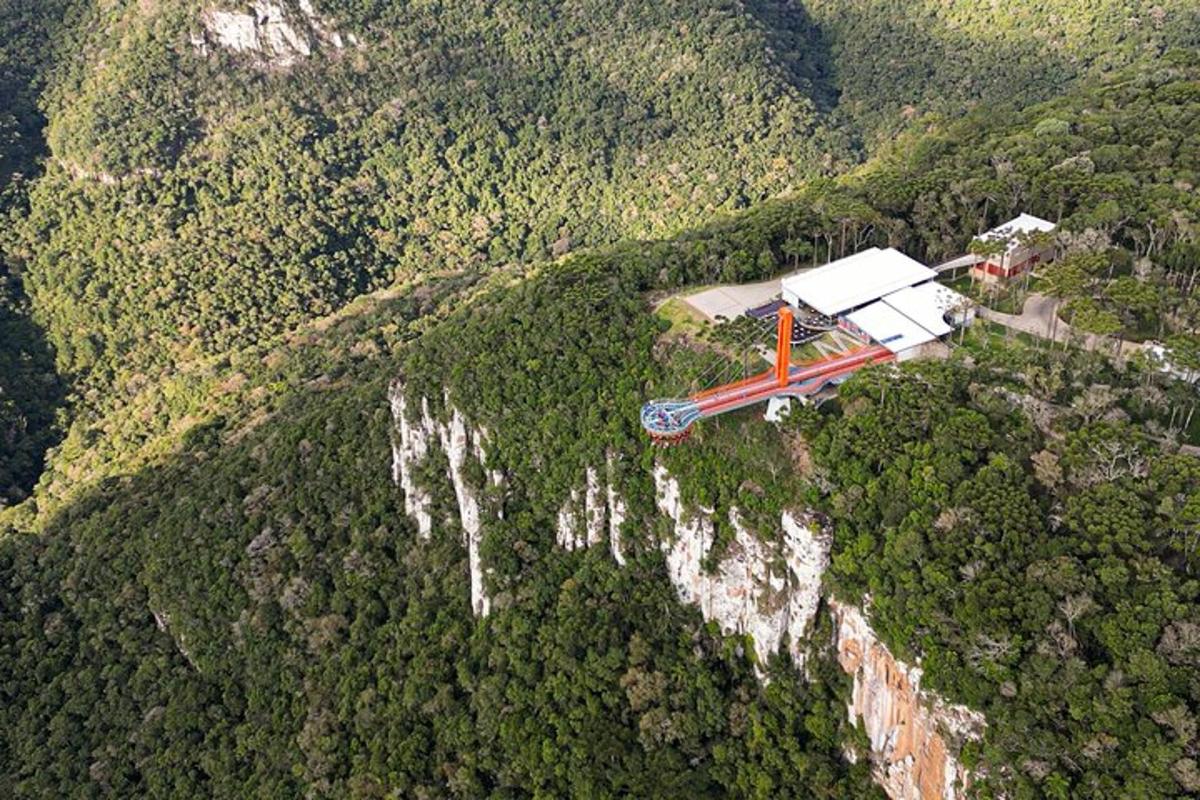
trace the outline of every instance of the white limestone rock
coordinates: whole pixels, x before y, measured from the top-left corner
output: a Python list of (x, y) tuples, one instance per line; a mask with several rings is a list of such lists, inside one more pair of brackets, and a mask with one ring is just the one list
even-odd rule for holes
[(390, 393), (390, 401), (393, 419), (397, 434), (393, 443), (393, 460), (392, 479), (403, 490), (405, 511), (416, 523), (421, 538), (429, 539), (432, 529), (432, 498), (427, 490), (417, 485), (414, 476), (415, 471), (428, 456), (430, 443), (434, 439), (433, 421), (429, 412), (427, 400), (422, 402), (422, 413), (415, 422), (410, 420), (407, 402), (401, 387), (394, 385)]
[[(714, 509), (685, 509), (678, 482), (660, 465), (653, 472), (658, 510), (674, 522), (672, 538), (659, 544), (666, 555), (669, 575), (681, 601), (697, 605), (705, 619), (715, 621), (725, 634), (751, 636), (760, 665), (783, 648), (802, 667), (822, 597), (821, 582), (830, 558), (831, 538), (818, 524), (792, 511), (782, 512), (776, 544), (763, 543), (747, 526), (738, 508), (728, 514), (735, 538), (712, 574), (702, 568), (715, 540)], [(893, 800), (960, 800), (970, 788), (970, 775), (956, 757), (962, 742), (981, 738), (986, 720), (978, 713), (920, 690), (921, 669), (895, 659), (857, 608), (830, 601), (839, 663), (854, 681), (847, 708), (851, 721), (861, 721), (870, 741), (870, 752), (851, 755), (870, 759), (876, 780)], [(432, 498), (415, 480), (415, 473), (436, 443), (447, 454), (447, 478), (453, 484), (469, 562), (473, 611), (482, 617), (490, 611), (479, 550), (484, 509), (480, 491), (466, 480), (467, 459), (475, 458), (495, 488), (504, 485), (504, 475), (487, 467), (486, 430), (471, 428), (447, 397), (448, 423), (437, 422), (424, 399), (418, 413), (411, 413), (399, 382), (392, 385), (390, 398), (396, 433), (393, 444), (393, 478), (405, 493), (405, 511), (416, 521), (421, 537), (428, 538), (432, 529)], [(628, 512), (615, 485), (613, 455), (608, 454), (603, 482), (598, 468), (585, 469), (583, 485), (570, 489), (557, 516), (557, 544), (572, 551), (600, 543), (607, 528), (611, 553), (618, 564), (625, 564), (620, 533)]]
[[(668, 572), (682, 601), (697, 605), (706, 620), (716, 621), (725, 634), (750, 634), (760, 663), (788, 642), (789, 656), (803, 667), (807, 644), (821, 600), (821, 579), (829, 563), (831, 540), (818, 526), (786, 511), (780, 521), (782, 543), (778, 547), (764, 544), (747, 529), (737, 509), (731, 510), (729, 520), (736, 534), (725, 556), (711, 575), (701, 568), (714, 540), (713, 510), (702, 508), (692, 514), (683, 508), (678, 482), (661, 465), (654, 472), (658, 509), (675, 522), (673, 540), (661, 544), (667, 556)], [(893, 800), (959, 800), (966, 797), (971, 777), (956, 756), (963, 741), (980, 739), (986, 723), (982, 714), (920, 690), (921, 670), (892, 657), (858, 609), (831, 601), (839, 664), (854, 680), (848, 711), (852, 722), (861, 721), (872, 745), (868, 756), (877, 782)]]
[(479, 553), (482, 536), (482, 522), (478, 494), (466, 481), (465, 472), (467, 458), (472, 452), (470, 437), (463, 418), (456, 408), (451, 411), (450, 424), (438, 426), (439, 437), (449, 462), (449, 470), (459, 508), (461, 525), (468, 552), (472, 605), (474, 612), (480, 616), (487, 616), (490, 610), (490, 601), (485, 592), (483, 584), (483, 570)]
[(787, 631), (791, 656), (798, 667), (805, 664), (807, 638), (820, 606), (823, 574), (828, 567), (833, 538), (814, 521), (801, 518), (786, 509), (781, 516), (784, 561), (791, 573), (788, 588)]
[(791, 413), (791, 398), (787, 397), (775, 397), (769, 399), (767, 405), (764, 415), (764, 420), (768, 422), (779, 423)]
[(609, 532), (610, 551), (614, 559), (619, 566), (624, 566), (626, 562), (621, 539), (621, 530), (627, 517), (627, 510), (624, 500), (617, 492), (615, 488), (615, 480), (614, 457), (610, 452), (606, 460), (607, 483), (606, 495)]
[(558, 512), (556, 522), (556, 543), (565, 550), (573, 551), (587, 546), (587, 540), (580, 534), (579, 527), (578, 512), (580, 500), (580, 492), (576, 489), (572, 489), (569, 495)]
[(556, 515), (556, 544), (569, 552), (590, 547), (603, 543), (607, 531), (610, 551), (618, 565), (624, 565), (625, 559), (621, 546), (621, 528), (627, 517), (626, 505), (614, 486), (614, 456), (610, 452), (606, 459), (605, 479), (602, 483), (599, 469), (590, 466), (586, 468), (583, 489), (573, 488)]
[(586, 525), (586, 545), (590, 547), (603, 542), (607, 513), (607, 505), (604, 495), (604, 489), (600, 482), (598, 471), (593, 467), (587, 467), (586, 472), (585, 495), (585, 504), (584, 513)]
[(803, 666), (806, 640), (816, 616), (820, 600), (821, 578), (829, 559), (830, 538), (789, 511), (781, 515), (782, 545), (767, 545), (747, 529), (736, 507), (728, 517), (736, 535), (714, 573), (709, 574), (702, 566), (712, 546), (715, 533), (711, 509), (700, 509), (698, 513), (688, 515), (682, 505), (678, 482), (660, 465), (654, 472), (658, 508), (675, 522), (674, 539), (661, 544), (667, 556), (668, 571), (682, 602), (697, 604), (706, 620), (715, 621), (726, 634), (750, 634), (760, 665), (788, 641), (788, 652), (796, 663)]
[[(439, 422), (431, 413), (427, 399), (422, 398), (420, 414), (415, 420), (411, 419), (402, 384), (397, 381), (392, 384), (389, 397), (396, 434), (393, 438), (393, 480), (404, 492), (405, 512), (416, 522), (421, 539), (428, 539), (432, 532), (432, 499), (427, 489), (416, 482), (415, 473), (429, 455), (431, 444), (436, 441), (448, 459), (447, 476), (454, 488), (464, 542), (468, 552), (472, 609), (478, 616), (486, 616), (490, 611), (490, 600), (484, 588), (484, 568), (481, 562), (480, 549), (483, 532), (483, 514), (479, 492), (466, 478), (468, 458), (478, 459), (481, 467), (485, 466), (484, 436), (482, 432), (469, 429), (462, 414), (446, 398), (451, 420), (446, 423)], [(501, 475), (493, 470), (489, 475), (495, 485), (500, 485)]]
[(358, 39), (349, 34), (345, 37), (317, 13), (310, 0), (299, 0), (293, 8), (281, 0), (251, 0), (247, 7), (232, 9), (210, 7), (200, 13), (201, 30), (192, 32), (189, 38), (196, 53), (206, 57), (216, 48), (250, 56), (262, 67), (287, 68), (312, 54), (318, 45), (337, 50), (343, 49), (347, 41), (357, 47)]

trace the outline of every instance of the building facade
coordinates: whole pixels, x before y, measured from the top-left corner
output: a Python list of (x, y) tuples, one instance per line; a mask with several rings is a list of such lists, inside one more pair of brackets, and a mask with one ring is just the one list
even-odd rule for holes
[(988, 282), (998, 282), (1005, 281), (1029, 271), (1041, 264), (1053, 260), (1055, 251), (1053, 243), (1034, 244), (1027, 241), (1030, 236), (1038, 233), (1051, 234), (1057, 228), (1053, 223), (1028, 214), (1022, 214), (1016, 218), (994, 228), (979, 237), (981, 241), (1002, 243), (1003, 248), (999, 253), (984, 257), (973, 268), (976, 278)]

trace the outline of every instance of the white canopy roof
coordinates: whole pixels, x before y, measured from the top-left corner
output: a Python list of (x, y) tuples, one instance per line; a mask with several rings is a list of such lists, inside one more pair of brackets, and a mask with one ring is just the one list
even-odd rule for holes
[(823, 314), (833, 316), (857, 307), (895, 291), (933, 278), (935, 274), (932, 270), (893, 248), (883, 249), (873, 247), (859, 253), (830, 263), (822, 267), (784, 278), (782, 282), (782, 291), (795, 295), (798, 300)]
[(893, 353), (897, 353), (910, 348), (939, 338), (885, 302), (879, 301), (864, 307), (848, 315), (846, 319)]
[(883, 297), (884, 302), (935, 336), (942, 336), (952, 332), (952, 327), (944, 317), (949, 313), (956, 312), (961, 313), (968, 302), (964, 296), (950, 288), (934, 281), (906, 288)]
[(1022, 213), (1017, 217), (990, 230), (978, 238), (987, 241), (999, 239), (1008, 241), (1008, 250), (1014, 250), (1018, 245), (1016, 239), (1019, 235), (1035, 232), (1051, 232), (1056, 229), (1056, 225), (1048, 221), (1026, 213)]

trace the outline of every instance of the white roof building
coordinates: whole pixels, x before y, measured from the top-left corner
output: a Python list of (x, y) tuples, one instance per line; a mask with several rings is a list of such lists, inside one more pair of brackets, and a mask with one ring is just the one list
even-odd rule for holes
[(1023, 213), (1017, 217), (990, 230), (983, 234), (979, 238), (986, 241), (998, 240), (1008, 240), (1008, 250), (1011, 251), (1020, 245), (1017, 239), (1020, 235), (1036, 232), (1053, 232), (1057, 226), (1053, 223), (1029, 214)]
[(885, 296), (882, 301), (932, 334), (938, 337), (949, 334), (954, 327), (947, 319), (948, 315), (960, 320), (966, 318), (971, 304), (963, 295), (944, 285), (934, 282), (928, 282), (917, 286), (909, 287)]
[(848, 322), (893, 353), (898, 353), (939, 338), (887, 303), (880, 301), (861, 308), (845, 317)]
[(859, 253), (830, 263), (822, 267), (784, 278), (782, 282), (783, 299), (795, 306), (806, 305), (825, 315), (834, 316), (859, 307), (900, 289), (932, 279), (937, 273), (893, 248), (883, 249), (873, 247)]

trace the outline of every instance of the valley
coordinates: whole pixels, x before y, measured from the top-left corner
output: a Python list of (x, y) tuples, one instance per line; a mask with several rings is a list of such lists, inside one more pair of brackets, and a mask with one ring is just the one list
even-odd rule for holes
[[(1191, 2), (775, 2), (254, 0), (250, 2), (0, 1), (0, 795), (7, 797), (817, 798), (1188, 797), (1199, 793), (1200, 427), (1195, 376), (1200, 370), (1200, 138), (1200, 21)], [(745, 317), (779, 294), (804, 323), (838, 330), (790, 344), (786, 370), (860, 346), (888, 352), (766, 421), (766, 405), (734, 402), (688, 424), (688, 440), (657, 448), (643, 427), (646, 401), (689, 398), (772, 367), (781, 310)], [(967, 255), (986, 267), (926, 274), (821, 312), (822, 292), (788, 296), (789, 278), (887, 251), (934, 268)], [(941, 358), (912, 358), (875, 320), (937, 286), (950, 286), (977, 311), (973, 323), (927, 332)], [(1054, 227), (1041, 238), (996, 242), (986, 233), (1027, 213)]]

